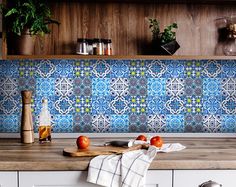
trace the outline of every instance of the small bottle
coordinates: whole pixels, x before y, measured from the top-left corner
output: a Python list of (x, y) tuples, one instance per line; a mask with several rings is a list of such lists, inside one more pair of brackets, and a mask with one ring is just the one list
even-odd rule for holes
[(42, 107), (39, 118), (39, 142), (42, 143), (47, 142), (51, 142), (51, 117), (50, 113), (48, 109), (48, 101), (47, 99), (43, 99), (42, 102)]
[(112, 55), (112, 50), (113, 52), (112, 47), (112, 43), (111, 39), (105, 39), (104, 42), (104, 55)]

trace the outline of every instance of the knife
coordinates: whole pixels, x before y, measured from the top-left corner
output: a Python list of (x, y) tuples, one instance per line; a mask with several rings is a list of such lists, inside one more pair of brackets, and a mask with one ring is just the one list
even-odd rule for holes
[(111, 145), (109, 146), (122, 147), (128, 147), (129, 141), (125, 141), (116, 140), (114, 141), (105, 142), (104, 145), (104, 146), (108, 146)]

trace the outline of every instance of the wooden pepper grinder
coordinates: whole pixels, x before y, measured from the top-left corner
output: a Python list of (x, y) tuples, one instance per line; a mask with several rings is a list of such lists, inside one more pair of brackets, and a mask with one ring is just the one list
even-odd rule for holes
[(32, 143), (34, 142), (34, 138), (33, 121), (32, 116), (31, 105), (32, 91), (28, 90), (23, 90), (22, 92), (21, 90), (22, 100), (22, 108), (21, 125), (21, 142), (24, 143)]

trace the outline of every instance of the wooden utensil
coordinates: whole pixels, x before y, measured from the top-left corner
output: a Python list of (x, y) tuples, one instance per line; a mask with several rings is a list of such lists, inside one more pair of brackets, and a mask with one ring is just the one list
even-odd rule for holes
[(123, 147), (105, 146), (91, 146), (87, 149), (79, 149), (76, 147), (68, 147), (64, 148), (63, 153), (64, 156), (78, 157), (87, 156), (93, 156), (104, 155), (117, 154), (121, 154), (130, 151), (142, 149), (145, 149), (149, 146), (147, 145), (135, 145), (131, 147)]

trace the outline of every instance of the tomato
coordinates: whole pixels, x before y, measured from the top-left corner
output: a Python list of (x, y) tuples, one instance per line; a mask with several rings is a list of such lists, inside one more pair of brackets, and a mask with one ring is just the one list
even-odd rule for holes
[(151, 138), (150, 143), (150, 144), (155, 146), (159, 148), (161, 148), (163, 144), (163, 141), (161, 137), (159, 136), (155, 136)]
[(138, 140), (147, 141), (147, 139), (145, 135), (140, 135), (135, 139)]
[(90, 141), (88, 137), (84, 136), (80, 136), (78, 137), (76, 142), (79, 149), (85, 149), (90, 145)]

